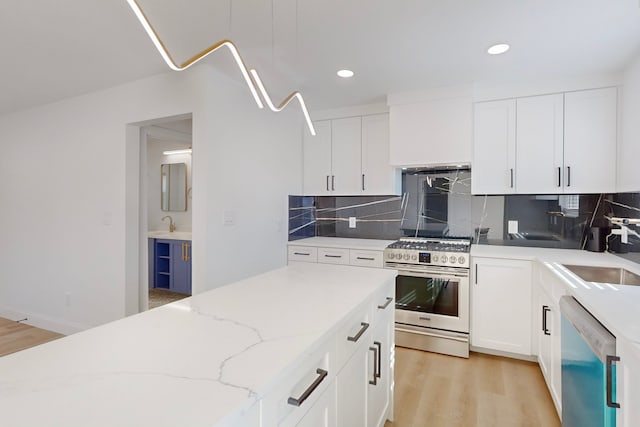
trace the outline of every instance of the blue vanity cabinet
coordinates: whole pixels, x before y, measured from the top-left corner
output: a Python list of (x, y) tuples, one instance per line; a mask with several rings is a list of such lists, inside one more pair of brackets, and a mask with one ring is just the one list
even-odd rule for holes
[(150, 287), (157, 289), (165, 289), (173, 292), (191, 295), (191, 241), (164, 239), (149, 239), (149, 258), (153, 261), (150, 264)]

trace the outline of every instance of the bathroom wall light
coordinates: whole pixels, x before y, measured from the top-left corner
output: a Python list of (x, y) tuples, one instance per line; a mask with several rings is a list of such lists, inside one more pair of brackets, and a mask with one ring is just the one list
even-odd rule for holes
[(281, 111), (293, 98), (297, 98), (304, 115), (311, 134), (316, 134), (307, 109), (302, 96), (297, 90), (293, 92), (276, 108), (271, 101), (255, 70), (252, 70), (252, 74), (255, 81), (255, 85), (244, 62), (235, 45), (232, 41), (224, 39), (205, 49), (178, 65), (174, 60), (141, 8), (136, 0), (127, 0), (129, 5), (166, 63), (172, 70), (181, 71), (186, 69), (203, 59), (210, 54), (224, 46), (230, 51), (258, 107), (262, 109), (264, 106), (260, 98), (256, 89), (256, 84), (259, 85), (262, 96), (268, 104), (271, 110), (277, 112)]
[(163, 155), (173, 155), (188, 154), (192, 154), (192, 149), (190, 148), (188, 149), (183, 149), (171, 150), (163, 151)]

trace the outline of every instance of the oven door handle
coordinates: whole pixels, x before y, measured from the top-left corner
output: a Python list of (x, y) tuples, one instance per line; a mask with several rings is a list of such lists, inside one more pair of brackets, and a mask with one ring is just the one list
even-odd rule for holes
[(467, 274), (459, 274), (447, 272), (429, 272), (410, 270), (399, 270), (399, 275), (402, 276), (425, 277), (426, 278), (434, 277), (441, 278), (469, 278), (468, 272)]
[(396, 326), (395, 329), (396, 331), (422, 335), (427, 336), (439, 338), (444, 338), (456, 341), (463, 342), (468, 342), (468, 339), (462, 338), (446, 335), (442, 335), (431, 333), (419, 331), (408, 329), (400, 328)]

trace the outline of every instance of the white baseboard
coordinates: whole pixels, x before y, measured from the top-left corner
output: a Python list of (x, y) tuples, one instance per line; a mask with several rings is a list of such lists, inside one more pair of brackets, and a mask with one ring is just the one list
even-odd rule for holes
[(52, 318), (27, 311), (4, 306), (0, 306), (0, 316), (12, 320), (19, 321), (28, 325), (66, 335), (70, 335), (90, 328), (91, 326), (81, 324)]
[(511, 358), (531, 362), (537, 362), (537, 357), (534, 355), (523, 355), (504, 351), (489, 349), (481, 347), (470, 346), (470, 351), (492, 355), (497, 356)]

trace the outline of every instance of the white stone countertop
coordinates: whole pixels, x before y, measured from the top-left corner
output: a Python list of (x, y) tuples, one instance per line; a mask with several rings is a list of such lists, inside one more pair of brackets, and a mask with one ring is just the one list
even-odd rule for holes
[(640, 286), (618, 285), (590, 282), (585, 281), (564, 267), (563, 264), (621, 267), (640, 275), (640, 265), (609, 253), (597, 253), (579, 250), (555, 249), (506, 246), (473, 245), (471, 251), (471, 256), (482, 257), (494, 257), (538, 261), (541, 267), (550, 269), (560, 280), (569, 292), (573, 296), (617, 338), (623, 338), (635, 343), (640, 343)]
[(188, 240), (188, 241), (192, 240), (192, 232), (188, 231), (177, 231), (171, 232), (164, 230), (166, 231), (149, 231), (147, 235), (150, 238), (162, 239), (183, 240)]
[(249, 408), (281, 378), (285, 378), (296, 361), (333, 333), (351, 311), (364, 303), (384, 286), (393, 283), (396, 270), (304, 263), (299, 263), (225, 286), (155, 309), (0, 358), (0, 424), (13, 427), (54, 426), (66, 427), (113, 426), (195, 427), (227, 425)]
[(375, 250), (382, 251), (391, 243), (395, 242), (395, 240), (362, 239), (358, 238), (319, 237), (312, 237), (287, 242), (290, 245), (320, 247), (341, 248), (364, 250)]

